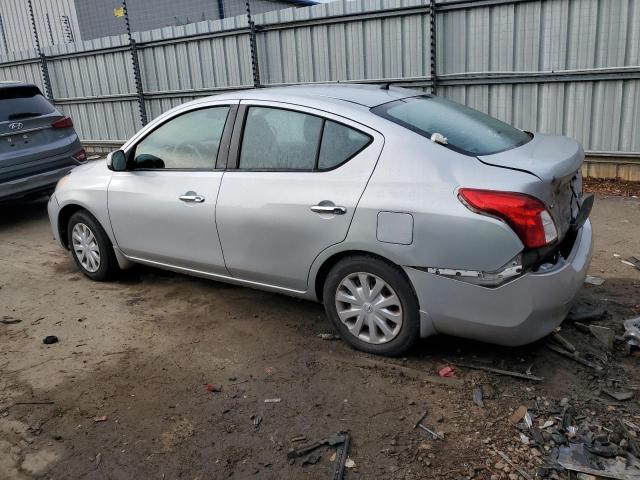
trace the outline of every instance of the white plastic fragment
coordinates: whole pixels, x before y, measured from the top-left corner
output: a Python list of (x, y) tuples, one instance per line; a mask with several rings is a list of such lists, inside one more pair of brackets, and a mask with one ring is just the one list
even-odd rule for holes
[(602, 285), (605, 281), (603, 278), (589, 275), (587, 275), (584, 281), (584, 283), (585, 283), (598, 286)]

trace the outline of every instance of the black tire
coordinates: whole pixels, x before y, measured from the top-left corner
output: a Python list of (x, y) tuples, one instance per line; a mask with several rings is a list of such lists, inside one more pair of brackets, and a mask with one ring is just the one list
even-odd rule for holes
[[(420, 323), (419, 304), (413, 288), (401, 269), (397, 266), (372, 256), (362, 255), (353, 255), (340, 260), (329, 272), (323, 286), (323, 301), (327, 315), (343, 340), (356, 349), (369, 353), (390, 356), (400, 355), (413, 346), (420, 336)], [(340, 284), (348, 275), (360, 272), (372, 274), (380, 278), (393, 289), (399, 299), (402, 310), (402, 322), (399, 332), (390, 340), (385, 343), (374, 344), (364, 340), (351, 333), (348, 327), (340, 320), (336, 304), (336, 295)]]
[[(104, 230), (99, 223), (90, 213), (85, 210), (81, 210), (74, 213), (69, 220), (67, 230), (69, 248), (76, 264), (82, 273), (93, 280), (98, 281), (104, 281), (114, 277), (119, 271), (119, 267), (115, 255), (111, 241)], [(100, 260), (97, 270), (91, 271), (85, 267), (79, 259), (73, 245), (73, 233), (74, 227), (79, 224), (83, 224), (90, 230), (94, 237), (99, 251)]]

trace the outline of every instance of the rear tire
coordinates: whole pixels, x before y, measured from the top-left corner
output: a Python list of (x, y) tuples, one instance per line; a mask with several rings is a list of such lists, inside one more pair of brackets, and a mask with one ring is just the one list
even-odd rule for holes
[(323, 287), (323, 301), (327, 315), (343, 340), (356, 349), (369, 353), (391, 356), (400, 355), (408, 350), (419, 338), (420, 330), (419, 304), (413, 288), (401, 269), (376, 257), (364, 255), (353, 255), (340, 260), (329, 272)]
[(67, 228), (69, 249), (76, 264), (83, 274), (95, 281), (104, 281), (113, 277), (119, 270), (112, 243), (104, 230), (93, 216), (85, 210), (80, 210), (70, 217)]

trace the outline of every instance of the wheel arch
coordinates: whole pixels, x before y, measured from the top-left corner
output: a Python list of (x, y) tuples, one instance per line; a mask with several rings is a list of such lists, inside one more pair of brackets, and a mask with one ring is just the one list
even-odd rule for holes
[(80, 210), (84, 210), (91, 214), (95, 219), (95, 216), (85, 207), (79, 204), (72, 203), (66, 205), (61, 208), (58, 214), (57, 225), (58, 232), (61, 243), (65, 246), (66, 249), (69, 249), (68, 234), (67, 230), (69, 221), (72, 215)]
[(399, 269), (400, 270), (415, 294), (415, 290), (412, 283), (402, 267), (385, 256), (370, 251), (355, 249), (337, 251), (324, 260), (318, 269), (313, 282), (313, 291), (318, 301), (323, 302), (323, 293), (324, 283), (330, 270), (342, 259), (351, 256), (366, 256), (375, 258)]

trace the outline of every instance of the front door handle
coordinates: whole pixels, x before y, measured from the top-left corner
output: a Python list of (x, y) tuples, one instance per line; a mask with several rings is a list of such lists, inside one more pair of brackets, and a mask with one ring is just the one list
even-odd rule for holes
[(345, 207), (332, 205), (315, 205), (311, 207), (311, 211), (318, 213), (331, 214), (338, 215), (342, 215), (346, 214), (347, 210)]
[(187, 193), (178, 197), (181, 201), (189, 203), (202, 203), (205, 201), (205, 197), (198, 195), (193, 192), (187, 192)]

